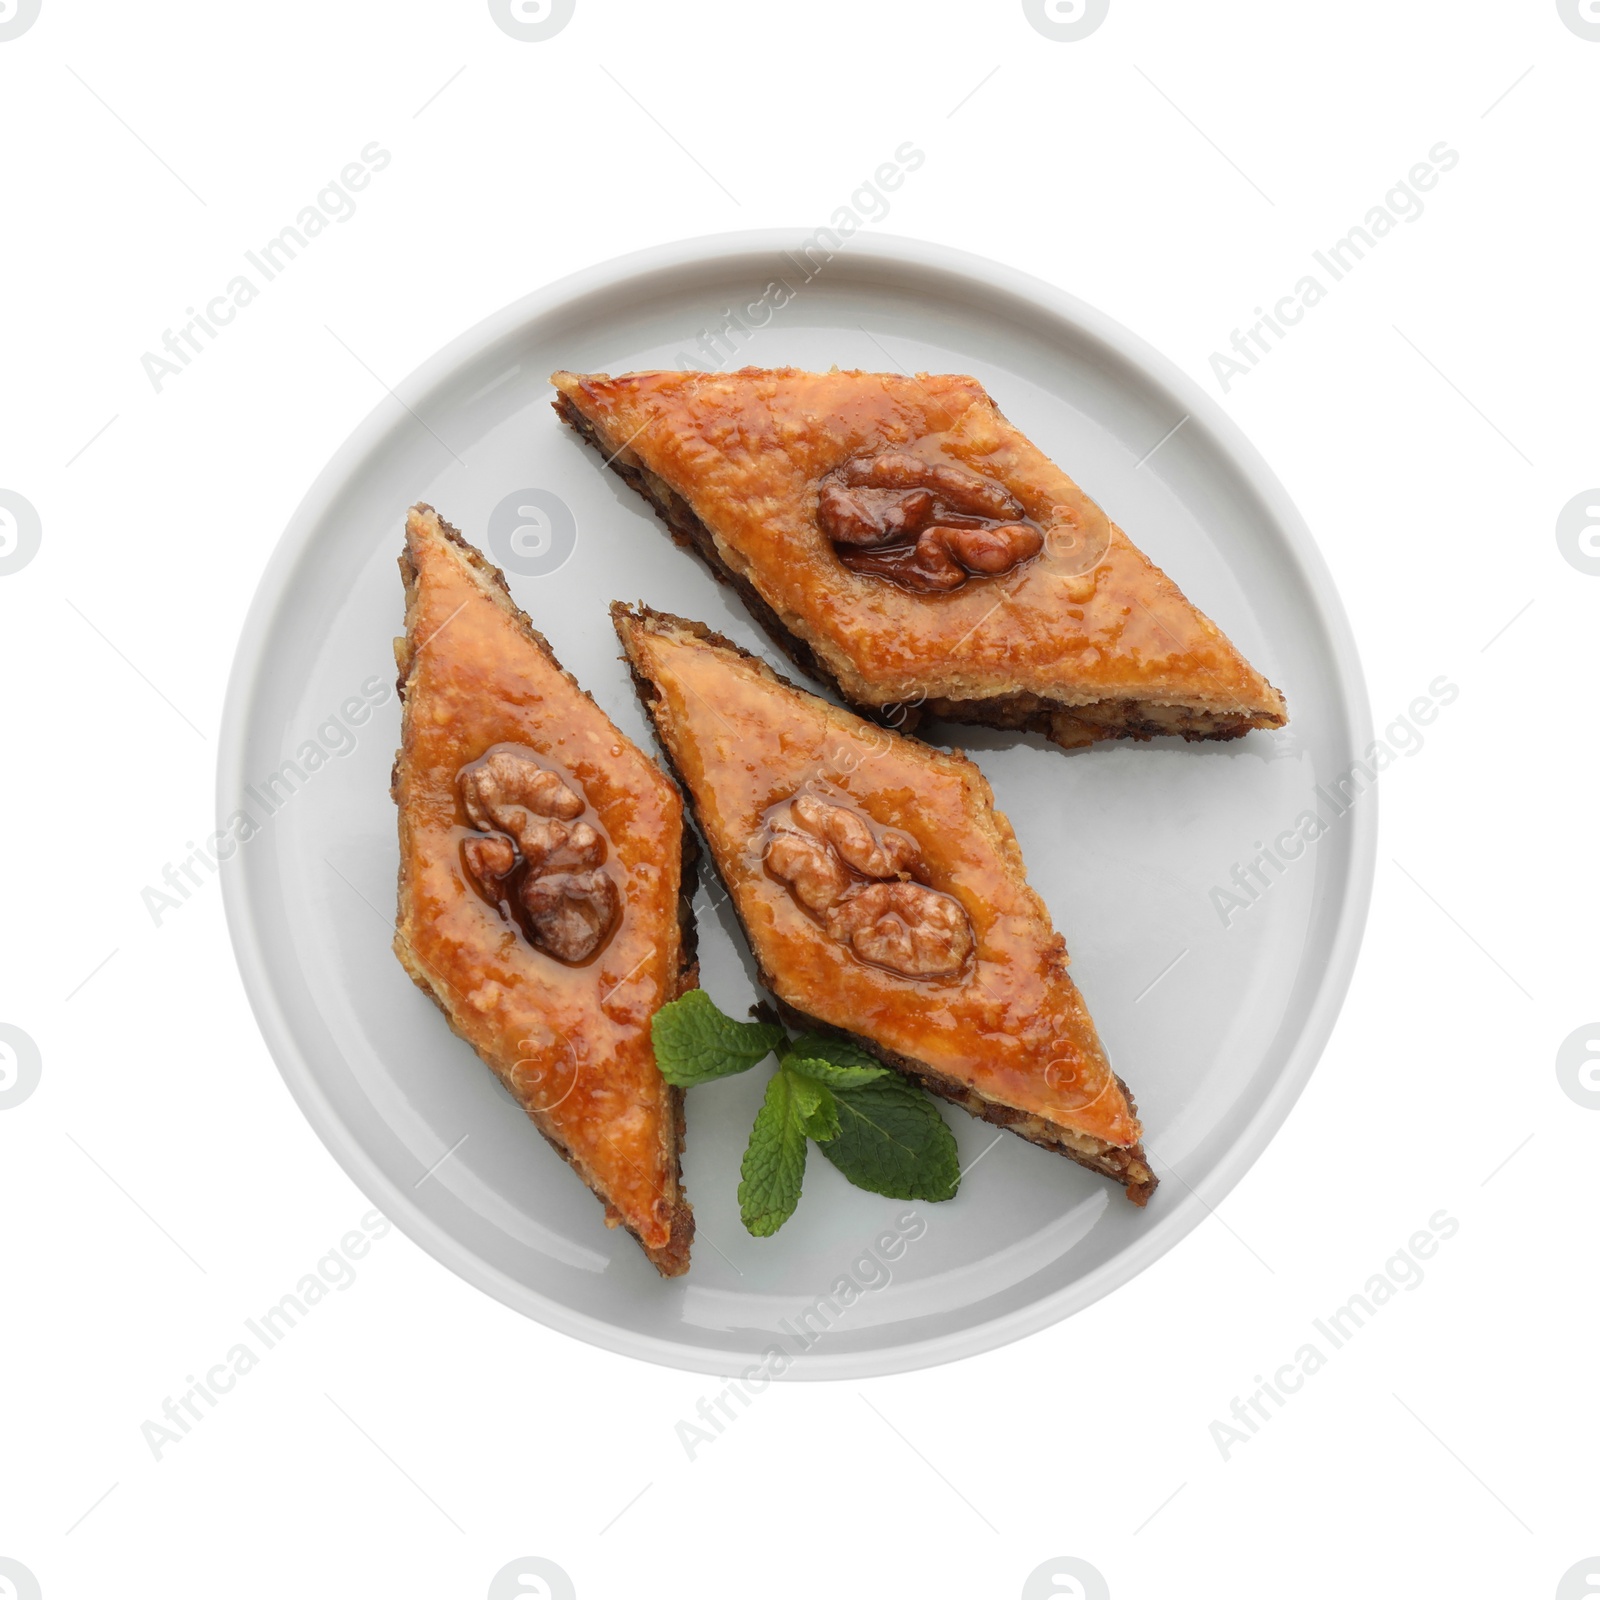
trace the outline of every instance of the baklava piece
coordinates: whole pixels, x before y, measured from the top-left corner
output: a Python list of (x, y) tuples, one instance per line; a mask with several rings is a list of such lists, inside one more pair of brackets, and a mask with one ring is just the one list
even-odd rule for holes
[(790, 1025), (844, 1037), (964, 1109), (1116, 1180), (1141, 1207), (1155, 1188), (1133, 1100), (1111, 1067), (1067, 966), (1067, 953), (1042, 901), (1028, 885), (1014, 833), (976, 765), (866, 721), (787, 682), (758, 660), (696, 622), (619, 604), (611, 610), (642, 699), (750, 944), (762, 980)]
[(655, 763), (625, 737), (559, 663), (510, 596), (501, 573), (427, 505), (409, 513), (401, 568), (406, 594), (405, 638), (396, 641), (404, 719), (391, 790), (399, 811), (399, 907), (394, 949), (402, 964), (605, 1206), (608, 1226), (626, 1226), (664, 1277), (687, 1271), (694, 1220), (681, 1183), (682, 1093), (664, 1082), (655, 1064), (649, 1024), (658, 1008), (697, 984), (687, 893), (693, 887), (680, 796)]
[(1284, 699), (1070, 478), (1009, 422), (977, 381), (968, 376), (746, 369), (728, 374), (656, 371), (619, 376), (554, 373), (555, 407), (657, 511), (672, 532), (736, 590), (779, 648), (858, 711), (910, 731), (919, 715), (1038, 732), (1066, 748), (1117, 738), (1231, 739), (1287, 722)]

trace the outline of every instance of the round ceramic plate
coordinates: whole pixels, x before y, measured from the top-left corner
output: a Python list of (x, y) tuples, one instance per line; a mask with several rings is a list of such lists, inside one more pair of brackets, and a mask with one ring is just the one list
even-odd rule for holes
[[(769, 1366), (803, 1378), (884, 1374), (978, 1352), (1051, 1324), (1128, 1280), (1201, 1222), (1260, 1152), (1304, 1085), (1330, 1030), (1352, 970), (1369, 897), (1376, 826), (1372, 799), (1341, 818), (1323, 792), (1369, 740), (1365, 693), (1350, 631), (1322, 560), (1279, 483), (1215, 403), (1141, 341), (1068, 295), (995, 263), (914, 241), (858, 236), (827, 260), (787, 235), (760, 233), (684, 242), (594, 268), (516, 303), (451, 344), (384, 402), (337, 454), (289, 524), (257, 593), (230, 682), (218, 783), (221, 818), (243, 811), (255, 827), (224, 872), (230, 926), (253, 1008), (290, 1089), (335, 1157), (386, 1213), (446, 1266), (530, 1317), (609, 1349), (701, 1371), (738, 1372), (777, 1347)], [(739, 603), (550, 410), (552, 370), (608, 371), (715, 364), (973, 373), (1018, 426), (1080, 483), (1288, 697), (1290, 726), (1233, 743), (1114, 745), (1068, 754), (1033, 737), (934, 727), (976, 756), (1010, 819), (1116, 1068), (1135, 1092), (1161, 1188), (1144, 1211), (1103, 1178), (947, 1107), (967, 1171), (956, 1199), (939, 1205), (896, 1203), (855, 1189), (813, 1153), (798, 1213), (770, 1240), (746, 1235), (735, 1201), (740, 1159), (768, 1068), (690, 1091), (685, 1177), (698, 1222), (690, 1273), (664, 1282), (625, 1233), (604, 1228), (600, 1206), (406, 976), (390, 951), (398, 853), (388, 776), (399, 733), (391, 643), (403, 620), (397, 562), (406, 507), (427, 500), (506, 570), (514, 597), (621, 729), (654, 752), (605, 611), (619, 597), (702, 620), (783, 665)], [(700, 889), (702, 984), (733, 1015), (757, 999), (737, 924)], [(1259, 879), (1234, 871), (1276, 840), (1281, 867)]]

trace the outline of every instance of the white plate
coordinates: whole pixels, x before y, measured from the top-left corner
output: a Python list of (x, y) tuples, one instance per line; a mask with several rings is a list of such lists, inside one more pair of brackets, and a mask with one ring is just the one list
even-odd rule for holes
[[(258, 1021), (292, 1092), (335, 1157), (383, 1210), (448, 1267), (538, 1321), (610, 1349), (687, 1368), (737, 1372), (777, 1345), (789, 1376), (841, 1378), (906, 1370), (997, 1346), (1079, 1310), (1153, 1262), (1201, 1220), (1256, 1158), (1304, 1085), (1332, 1026), (1355, 960), (1372, 880), (1376, 808), (1369, 797), (1224, 923), (1211, 891), (1307, 810), (1334, 813), (1312, 793), (1367, 747), (1370, 726), (1358, 660), (1342, 609), (1308, 532), (1268, 468), (1208, 397), (1135, 337), (1064, 293), (1002, 266), (924, 243), (860, 237), (803, 283), (790, 235), (756, 233), (677, 243), (586, 271), (508, 308), (451, 344), (382, 404), (335, 456), (291, 521), (261, 583), (240, 645), (227, 704), (218, 784), (222, 819), (243, 808), (261, 826), (224, 870), (230, 928)], [(398, 850), (387, 779), (399, 729), (390, 640), (402, 625), (397, 558), (406, 506), (426, 499), (506, 567), (514, 596), (622, 729), (653, 751), (604, 610), (612, 598), (638, 599), (709, 623), (778, 661), (743, 609), (550, 411), (549, 372), (677, 366), (727, 307), (745, 308), (780, 278), (799, 292), (726, 363), (974, 373), (1015, 423), (1078, 480), (1288, 697), (1288, 730), (1229, 744), (1114, 745), (1069, 755), (1036, 739), (948, 729), (984, 766), (1074, 959), (1074, 973), (1118, 1070), (1134, 1089), (1162, 1187), (1146, 1211), (1073, 1164), (947, 1108), (969, 1172), (955, 1201), (914, 1207), (859, 1192), (813, 1153), (798, 1213), (773, 1240), (750, 1239), (736, 1214), (737, 1166), (768, 1070), (690, 1091), (685, 1174), (698, 1222), (691, 1273), (663, 1282), (626, 1234), (604, 1229), (599, 1206), (404, 974), (389, 949)], [(736, 925), (700, 891), (702, 982), (724, 1009), (739, 1015), (757, 997)], [(546, 495), (560, 566), (542, 573), (538, 535), (507, 542), (531, 491)], [(302, 761), (298, 790), (267, 813), (262, 782), (310, 742), (335, 755)], [(376, 710), (329, 722), (376, 683), (387, 691)]]

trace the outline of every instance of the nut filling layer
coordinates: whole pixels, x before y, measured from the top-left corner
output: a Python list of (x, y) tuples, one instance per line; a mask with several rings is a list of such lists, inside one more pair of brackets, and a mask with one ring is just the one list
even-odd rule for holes
[(947, 592), (963, 586), (971, 575), (1002, 575), (1038, 554), (1044, 543), (1041, 527), (1026, 515), (1022, 504), (1001, 484), (959, 464), (930, 462), (905, 451), (850, 459), (820, 482), (816, 520), (844, 564), (853, 571), (878, 576), (914, 593)]
[(473, 884), (534, 946), (569, 964), (587, 961), (600, 947), (616, 922), (622, 898), (614, 879), (601, 868), (607, 853), (606, 839), (589, 823), (580, 819), (586, 802), (565, 780), (542, 764), (531, 750), (515, 745), (498, 745), (459, 772), (458, 789), (467, 816), (479, 832), (462, 840), (461, 857)]
[(860, 960), (913, 979), (945, 978), (957, 975), (967, 963), (975, 944), (966, 911), (954, 899), (913, 879), (922, 862), (920, 846), (910, 834), (891, 828), (878, 828), (847, 807), (804, 792), (772, 812), (763, 860), (769, 871), (788, 885), (795, 899)]

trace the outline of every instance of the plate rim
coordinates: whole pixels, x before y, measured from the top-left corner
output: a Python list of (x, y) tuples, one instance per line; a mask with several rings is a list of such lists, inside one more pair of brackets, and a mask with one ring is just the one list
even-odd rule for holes
[[(1353, 976), (1368, 918), (1375, 874), (1378, 811), (1376, 794), (1352, 815), (1350, 859), (1327, 962), (1285, 1064), (1254, 1114), (1196, 1185), (1133, 1243), (1071, 1285), (959, 1330), (873, 1350), (795, 1355), (782, 1375), (786, 1380), (847, 1380), (920, 1370), (996, 1349), (1061, 1322), (1135, 1278), (1185, 1238), (1244, 1177), (1285, 1122), (1327, 1046)], [(675, 270), (728, 267), (738, 256), (772, 257), (807, 236), (795, 229), (769, 228), (703, 235), (647, 246), (574, 271), (501, 307), (449, 341), (390, 390), (348, 435), (313, 481), (274, 544), (251, 599), (230, 670), (219, 735), (216, 793), (219, 822), (236, 809), (246, 784), (247, 713), (268, 667), (267, 647), (287, 589), (318, 527), (358, 467), (396, 427), (395, 402), (409, 409), (469, 362), (570, 303)], [(540, 1324), (604, 1350), (677, 1369), (726, 1376), (752, 1364), (750, 1355), (623, 1328), (556, 1301), (499, 1271), (437, 1223), (387, 1175), (337, 1114), (299, 1048), (270, 978), (247, 873), (222, 872), (222, 892), (230, 939), (247, 998), (272, 1059), (300, 1110), (344, 1172), (393, 1224), (457, 1276)], [(1364, 750), (1372, 739), (1370, 703), (1353, 630), (1321, 551), (1285, 488), (1241, 428), (1196, 381), (1138, 335), (1075, 295), (1029, 273), (965, 250), (906, 236), (876, 233), (851, 237), (838, 256), (945, 277), (1037, 308), (1080, 329), (1173, 396), (1207, 431), (1261, 501), (1291, 554), (1328, 638), (1348, 716), (1349, 750)]]

